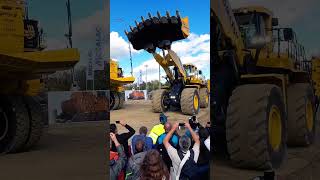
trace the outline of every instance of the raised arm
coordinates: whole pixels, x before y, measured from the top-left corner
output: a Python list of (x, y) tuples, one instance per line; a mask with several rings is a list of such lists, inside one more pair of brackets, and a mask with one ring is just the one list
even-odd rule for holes
[(176, 130), (178, 128), (179, 124), (180, 123), (176, 122), (166, 136), (163, 141), (163, 143), (166, 149), (170, 146), (169, 140), (170, 140), (173, 134)]
[(122, 169), (124, 168), (126, 161), (127, 158), (126, 157), (123, 146), (119, 143), (114, 133), (110, 133), (110, 137), (115, 144), (115, 145), (117, 149), (118, 154), (119, 152), (119, 159), (116, 161), (114, 167), (113, 165), (113, 170), (115, 174), (119, 174)]
[(124, 139), (128, 139), (135, 134), (135, 130), (130, 126), (123, 121), (120, 121), (120, 124), (124, 127), (130, 132), (126, 133), (123, 133), (122, 136)]
[(192, 139), (194, 140), (195, 144), (199, 144), (200, 146), (200, 141), (198, 136), (191, 127), (189, 123), (185, 123), (186, 128), (188, 128), (190, 133), (191, 133)]

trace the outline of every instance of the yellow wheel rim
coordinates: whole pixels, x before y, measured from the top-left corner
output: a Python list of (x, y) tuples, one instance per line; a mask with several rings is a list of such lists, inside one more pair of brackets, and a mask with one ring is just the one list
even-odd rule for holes
[(194, 104), (194, 109), (197, 110), (199, 105), (199, 100), (197, 95), (194, 96), (194, 102), (193, 100)]
[(306, 118), (307, 128), (309, 132), (312, 132), (314, 124), (314, 119), (312, 104), (309, 100), (306, 105)]
[(279, 108), (276, 106), (272, 106), (272, 107), (269, 114), (268, 129), (269, 143), (274, 151), (278, 151), (281, 144), (282, 136), (282, 129), (281, 116)]

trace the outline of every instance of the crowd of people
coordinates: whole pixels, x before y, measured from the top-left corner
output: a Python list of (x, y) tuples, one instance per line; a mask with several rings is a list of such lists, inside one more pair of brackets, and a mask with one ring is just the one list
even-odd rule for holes
[[(186, 123), (171, 123), (167, 121), (167, 117), (162, 113), (160, 116), (160, 123), (153, 127), (149, 133), (147, 127), (143, 126), (139, 128), (139, 133), (135, 136), (135, 130), (123, 121), (116, 122), (129, 130), (125, 133), (119, 134), (117, 128), (117, 124), (110, 124), (110, 180), (182, 180), (205, 179), (209, 179), (210, 143), (210, 125), (208, 122), (205, 127), (198, 122), (195, 117), (191, 118)], [(128, 141), (132, 137), (130, 145)], [(184, 132), (179, 130), (185, 129)]]

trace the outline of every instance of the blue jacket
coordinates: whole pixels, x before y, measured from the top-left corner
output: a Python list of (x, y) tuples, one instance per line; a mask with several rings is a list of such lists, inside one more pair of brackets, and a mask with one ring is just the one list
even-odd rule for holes
[(132, 144), (131, 142), (132, 147), (132, 151), (134, 155), (136, 153), (135, 148), (136, 142), (141, 139), (142, 140), (143, 140), (145, 144), (144, 149), (144, 151), (147, 151), (153, 148), (153, 143), (152, 138), (148, 137), (147, 136), (143, 134), (138, 134), (140, 135), (135, 135), (132, 139)]
[[(173, 147), (177, 147), (179, 142), (179, 139), (177, 135), (173, 134), (169, 142), (170, 142), (170, 143)], [(165, 137), (166, 137), (167, 133), (164, 133), (158, 137), (157, 141), (157, 145), (161, 145), (162, 144)]]

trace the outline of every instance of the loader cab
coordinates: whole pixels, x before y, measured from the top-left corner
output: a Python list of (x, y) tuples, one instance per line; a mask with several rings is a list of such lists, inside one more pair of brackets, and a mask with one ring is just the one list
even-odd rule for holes
[(198, 72), (197, 67), (196, 67), (192, 64), (185, 64), (183, 65), (185, 70), (186, 70), (187, 77), (189, 77), (193, 76), (198, 75)]
[(245, 47), (249, 49), (256, 49), (264, 47), (267, 44), (271, 42), (272, 38), (272, 31), (269, 30), (271, 30), (273, 26), (277, 26), (278, 22), (276, 18), (272, 18), (272, 14), (269, 10), (262, 7), (245, 7), (247, 8), (243, 8), (235, 9), (234, 11), (235, 17), (240, 29), (241, 35), (244, 41)]

